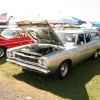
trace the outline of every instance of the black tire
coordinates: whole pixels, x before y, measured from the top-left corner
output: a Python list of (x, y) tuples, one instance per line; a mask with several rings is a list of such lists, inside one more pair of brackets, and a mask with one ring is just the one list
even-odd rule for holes
[(69, 69), (68, 62), (62, 62), (59, 67), (58, 70), (54, 73), (54, 77), (57, 79), (63, 79), (67, 76), (68, 72), (68, 67)]
[(93, 59), (97, 59), (98, 55), (98, 51), (95, 51), (95, 52), (92, 57)]
[(6, 49), (4, 47), (0, 47), (0, 58), (3, 58), (6, 54)]

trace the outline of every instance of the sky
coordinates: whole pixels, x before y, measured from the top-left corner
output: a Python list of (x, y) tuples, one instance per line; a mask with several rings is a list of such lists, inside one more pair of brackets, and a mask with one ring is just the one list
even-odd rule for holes
[(40, 17), (43, 16), (50, 16), (54, 15), (57, 16), (57, 14), (55, 13), (64, 14), (66, 16), (71, 16), (87, 21), (100, 21), (100, 0), (0, 0), (0, 13), (4, 13), (7, 12), (8, 17), (11, 16), (17, 16), (15, 17), (24, 16)]

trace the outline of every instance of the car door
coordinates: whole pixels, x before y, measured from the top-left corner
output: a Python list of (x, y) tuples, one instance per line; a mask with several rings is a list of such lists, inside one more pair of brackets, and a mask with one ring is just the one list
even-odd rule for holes
[(82, 34), (78, 34), (77, 47), (77, 48), (79, 52), (79, 62), (87, 58), (88, 58), (88, 45), (86, 44), (85, 35), (81, 33)]
[(34, 41), (26, 34), (24, 33), (26, 32), (23, 32), (20, 39), (21, 39), (23, 46), (25, 44), (29, 44), (30, 42), (34, 43)]
[(10, 36), (10, 38), (6, 38), (3, 42), (2, 40), (4, 46), (7, 48), (10, 48), (18, 46), (17, 43), (18, 45), (18, 37), (16, 37), (17, 31), (18, 30), (6, 30), (7, 32), (7, 36)]
[(7, 39), (5, 40), (5, 44), (7, 48), (10, 48), (23, 45), (28, 44), (29, 44), (31, 40), (27, 35), (26, 37), (24, 33), (22, 33), (22, 30), (16, 30), (12, 37), (12, 38)]
[(17, 40), (16, 46), (19, 46), (29, 44), (31, 41), (30, 37), (26, 36), (24, 32), (23, 31), (19, 31), (16, 36), (16, 42)]
[(87, 52), (87, 56), (89, 56), (93, 55), (93, 54), (97, 49), (97, 44), (95, 40), (92, 40), (91, 34), (88, 32), (89, 33), (85, 33), (86, 42), (87, 48), (88, 49)]

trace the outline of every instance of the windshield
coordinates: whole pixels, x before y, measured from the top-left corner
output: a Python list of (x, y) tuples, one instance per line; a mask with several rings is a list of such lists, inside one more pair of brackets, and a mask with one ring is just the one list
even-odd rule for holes
[(59, 33), (61, 32), (57, 33), (59, 37), (64, 44), (67, 43), (74, 43), (75, 41), (76, 33)]
[(2, 31), (1, 35), (6, 38), (11, 38), (15, 37), (15, 33), (18, 31), (14, 30), (5, 30), (3, 31)]

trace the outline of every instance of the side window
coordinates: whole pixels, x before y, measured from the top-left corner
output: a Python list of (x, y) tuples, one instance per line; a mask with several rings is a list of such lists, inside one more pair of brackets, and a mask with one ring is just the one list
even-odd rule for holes
[(82, 34), (80, 34), (78, 35), (77, 44), (79, 44), (83, 43), (84, 44), (85, 43), (84, 39), (84, 35)]
[(12, 31), (8, 31), (10, 36), (13, 38), (17, 37), (16, 36), (17, 31), (15, 30), (10, 30)]
[(85, 34), (86, 43), (90, 42), (91, 41), (90, 34), (88, 33)]
[(25, 33), (24, 32), (20, 30), (20, 31), (17, 32), (16, 37), (17, 38), (25, 37)]
[(66, 41), (69, 42), (75, 42), (76, 34), (70, 34), (66, 36)]
[(99, 39), (100, 38), (98, 33), (94, 32), (89, 33), (91, 34), (92, 40), (97, 39)]

